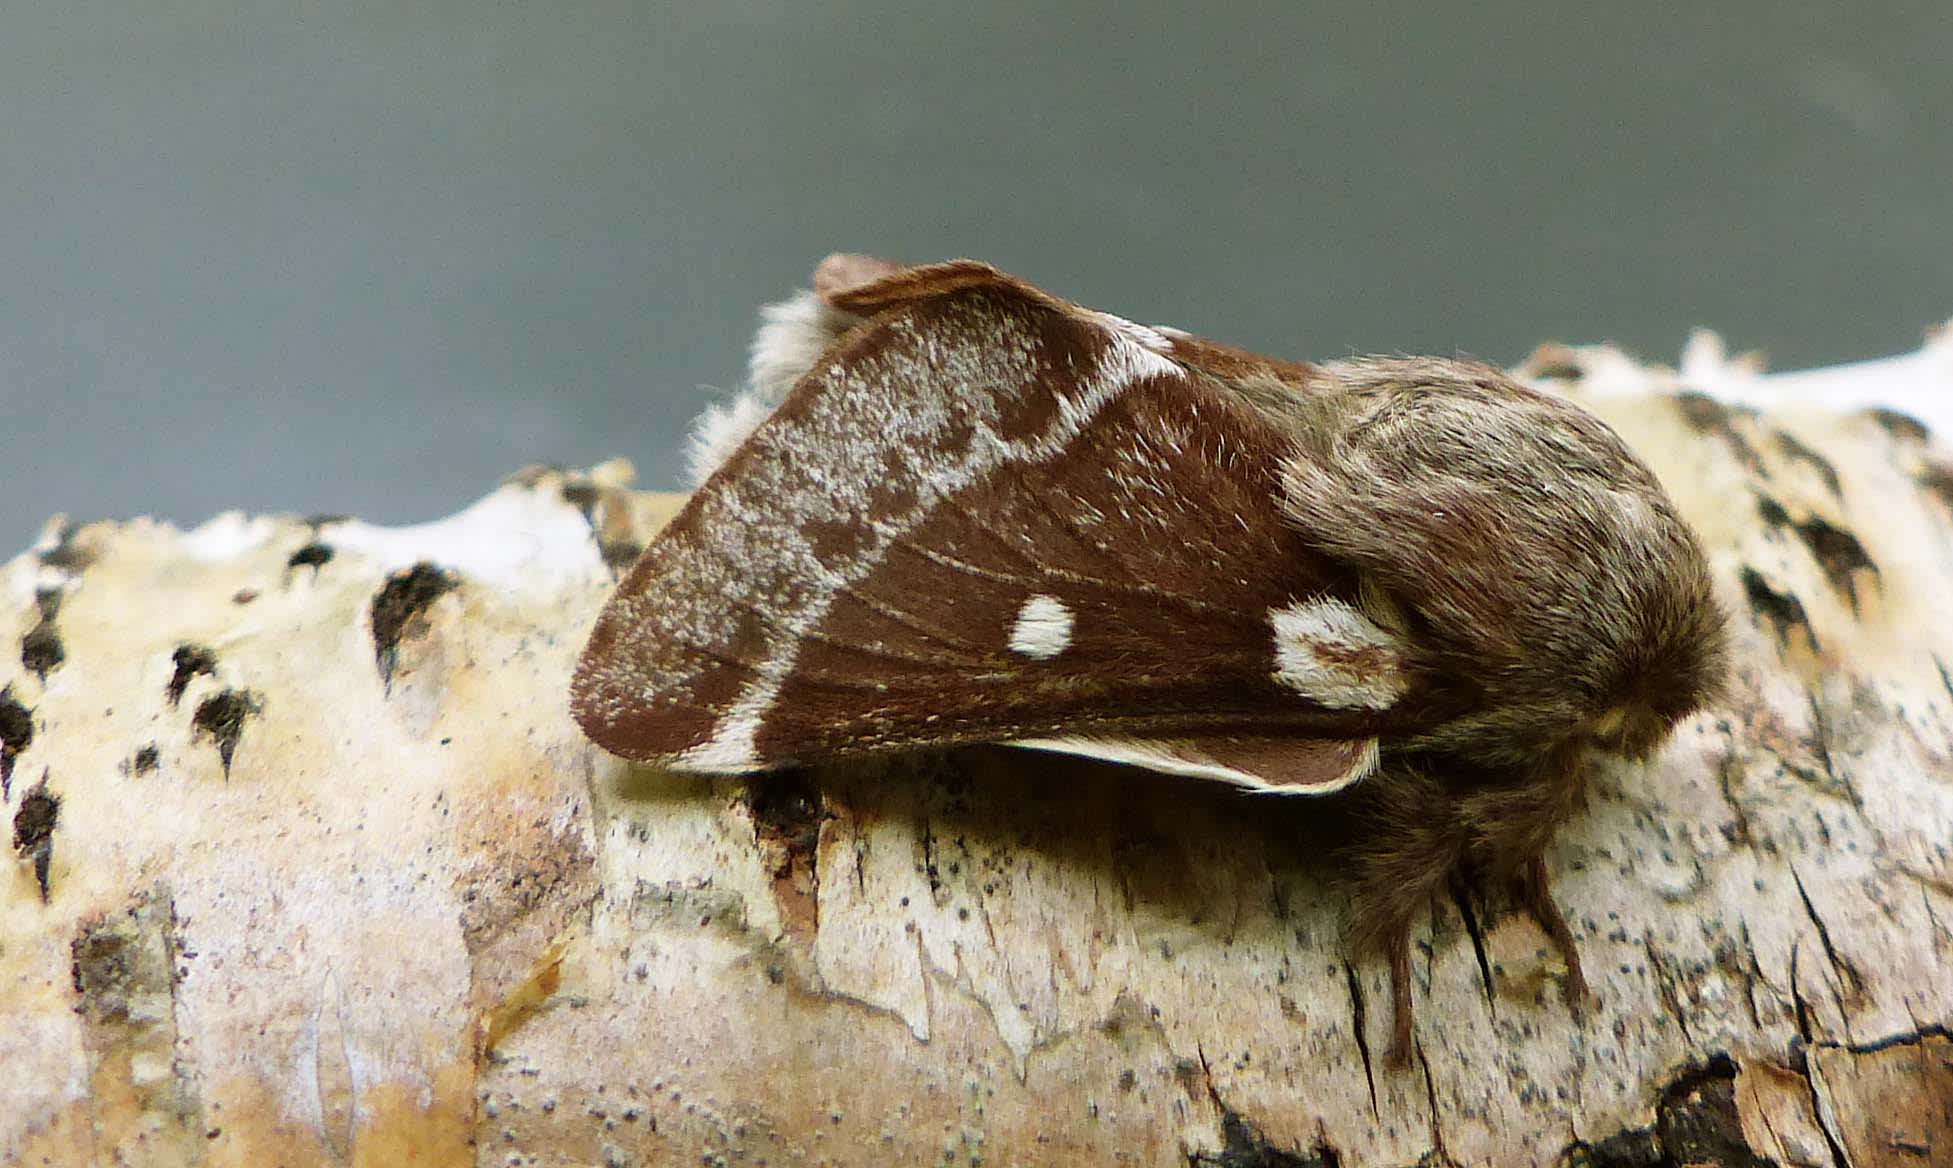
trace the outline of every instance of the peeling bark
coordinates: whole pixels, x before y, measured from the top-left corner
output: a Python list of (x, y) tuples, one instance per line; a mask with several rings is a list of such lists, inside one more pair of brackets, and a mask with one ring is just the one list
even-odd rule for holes
[(1595, 995), (1577, 1018), (1560, 1001), (1567, 974), (1544, 927), (1485, 888), (1442, 896), (1412, 953), (1421, 1005), (1411, 1066), (1389, 1069), (1386, 971), (1343, 952), (1340, 894), (1320, 855), (1336, 827), (1334, 802), (1270, 801), (1127, 768), (994, 748), (718, 784), (628, 767), (583, 742), (563, 708), (573, 654), (615, 577), (676, 501), (626, 490), (627, 470), (526, 472), (456, 518), (418, 528), (224, 516), (188, 533), (146, 521), (52, 526), (39, 547), (0, 568), (0, 634), (18, 668), (0, 676), (0, 786), (14, 857), (0, 901), (0, 1162), (28, 1164), (1154, 1164), (1212, 1168), (1526, 1164), (1632, 1168), (1757, 1164), (1859, 1168), (1953, 1164), (1953, 519), (1947, 458), (1910, 419), (1735, 407), (1603, 352), (1553, 349), (1532, 372), (1571, 385), (1645, 454), (1705, 536), (1732, 619), (1738, 673), (1726, 704), (1689, 725), (1654, 766), (1603, 770), (1548, 862)]

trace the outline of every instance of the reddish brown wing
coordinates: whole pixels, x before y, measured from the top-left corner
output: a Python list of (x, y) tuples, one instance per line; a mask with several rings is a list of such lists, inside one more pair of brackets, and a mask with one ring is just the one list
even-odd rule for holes
[(731, 773), (874, 750), (1011, 739), (1119, 758), (1137, 751), (1272, 784), (1331, 785), (1359, 773), (1409, 681), (1400, 652), (1354, 607), (1356, 580), (1298, 542), (1277, 509), (1284, 435), (1268, 418), (1168, 359), (1169, 337), (1069, 305), (975, 263), (898, 270), (844, 306), (873, 316), (830, 351), (652, 544), (601, 615), (573, 681), (573, 712), (594, 741), (619, 754), (683, 769)]

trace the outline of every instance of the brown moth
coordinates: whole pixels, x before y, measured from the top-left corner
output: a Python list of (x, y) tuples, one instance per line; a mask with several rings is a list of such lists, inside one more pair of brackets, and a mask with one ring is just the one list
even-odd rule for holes
[(1437, 890), (1462, 873), (1510, 880), (1565, 956), (1569, 1003), (1586, 997), (1572, 932), (1548, 893), (1543, 849), (1577, 804), (1591, 754), (1645, 757), (1712, 696), (1723, 674), (1723, 623), (1700, 546), (1649, 471), (1604, 424), (1564, 400), (1519, 386), (1488, 365), (1437, 358), (1371, 358), (1321, 365), (1295, 364), (1079, 307), (972, 260), (908, 267), (858, 256), (831, 256), (816, 272), (814, 293), (772, 309), (754, 351), (753, 383), (764, 399), (707, 417), (699, 488), (631, 570), (601, 614), (573, 677), (572, 711), (589, 737), (610, 752), (680, 771), (739, 774), (870, 753), (998, 742), (1085, 755), (1259, 790), (1354, 799), (1364, 827), (1348, 861), (1356, 944), (1388, 955), (1394, 989), (1393, 1059), (1411, 1051), (1409, 927)]

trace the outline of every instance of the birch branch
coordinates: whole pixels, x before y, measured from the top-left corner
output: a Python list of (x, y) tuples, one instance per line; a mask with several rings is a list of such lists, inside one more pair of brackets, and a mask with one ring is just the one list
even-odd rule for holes
[(1549, 859), (1600, 1003), (1578, 1020), (1560, 1004), (1552, 947), (1530, 921), (1475, 893), (1438, 905), (1418, 940), (1418, 1054), (1408, 1073), (1385, 1068), (1386, 973), (1342, 954), (1339, 899), (1315, 855), (1318, 810), (1111, 766), (997, 748), (734, 784), (627, 768), (583, 742), (564, 711), (568, 668), (615, 575), (679, 500), (628, 490), (628, 467), (525, 472), (454, 518), (413, 528), (226, 514), (186, 533), (149, 520), (51, 526), (36, 547), (1, 568), (0, 785), (15, 864), (0, 877), (0, 1161), (25, 1164), (1128, 1164), (1381, 1166), (1451, 1164), (1926, 1166), (1953, 1159), (1953, 465), (1919, 422), (1869, 404), (1953, 402), (1953, 349), (1943, 340), (1906, 359), (1768, 379), (1699, 340), (1678, 375), (1599, 349), (1544, 348), (1521, 372), (1587, 400), (1645, 456), (1706, 538), (1733, 621), (1739, 680), (1726, 707), (1689, 725), (1655, 766), (1607, 770)]

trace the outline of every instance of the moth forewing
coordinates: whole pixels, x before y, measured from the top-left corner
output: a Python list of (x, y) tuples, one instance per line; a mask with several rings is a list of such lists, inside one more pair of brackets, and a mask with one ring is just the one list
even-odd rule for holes
[[(1280, 511), (1279, 478), (1286, 432), (1266, 416), (1155, 352), (1148, 335), (971, 265), (957, 265), (938, 284), (905, 275), (915, 294), (876, 301), (869, 318), (837, 341), (651, 545), (601, 617), (574, 681), (575, 712), (588, 733), (608, 750), (675, 768), (737, 772), (870, 751), (1024, 739), (1111, 739), (1130, 744), (1237, 736), (1287, 738), (1302, 786), (1344, 781), (1406, 685), (1384, 633), (1355, 611), (1354, 577), (1301, 543)], [(1348, 615), (1312, 658), (1282, 615), (1316, 610)]]

